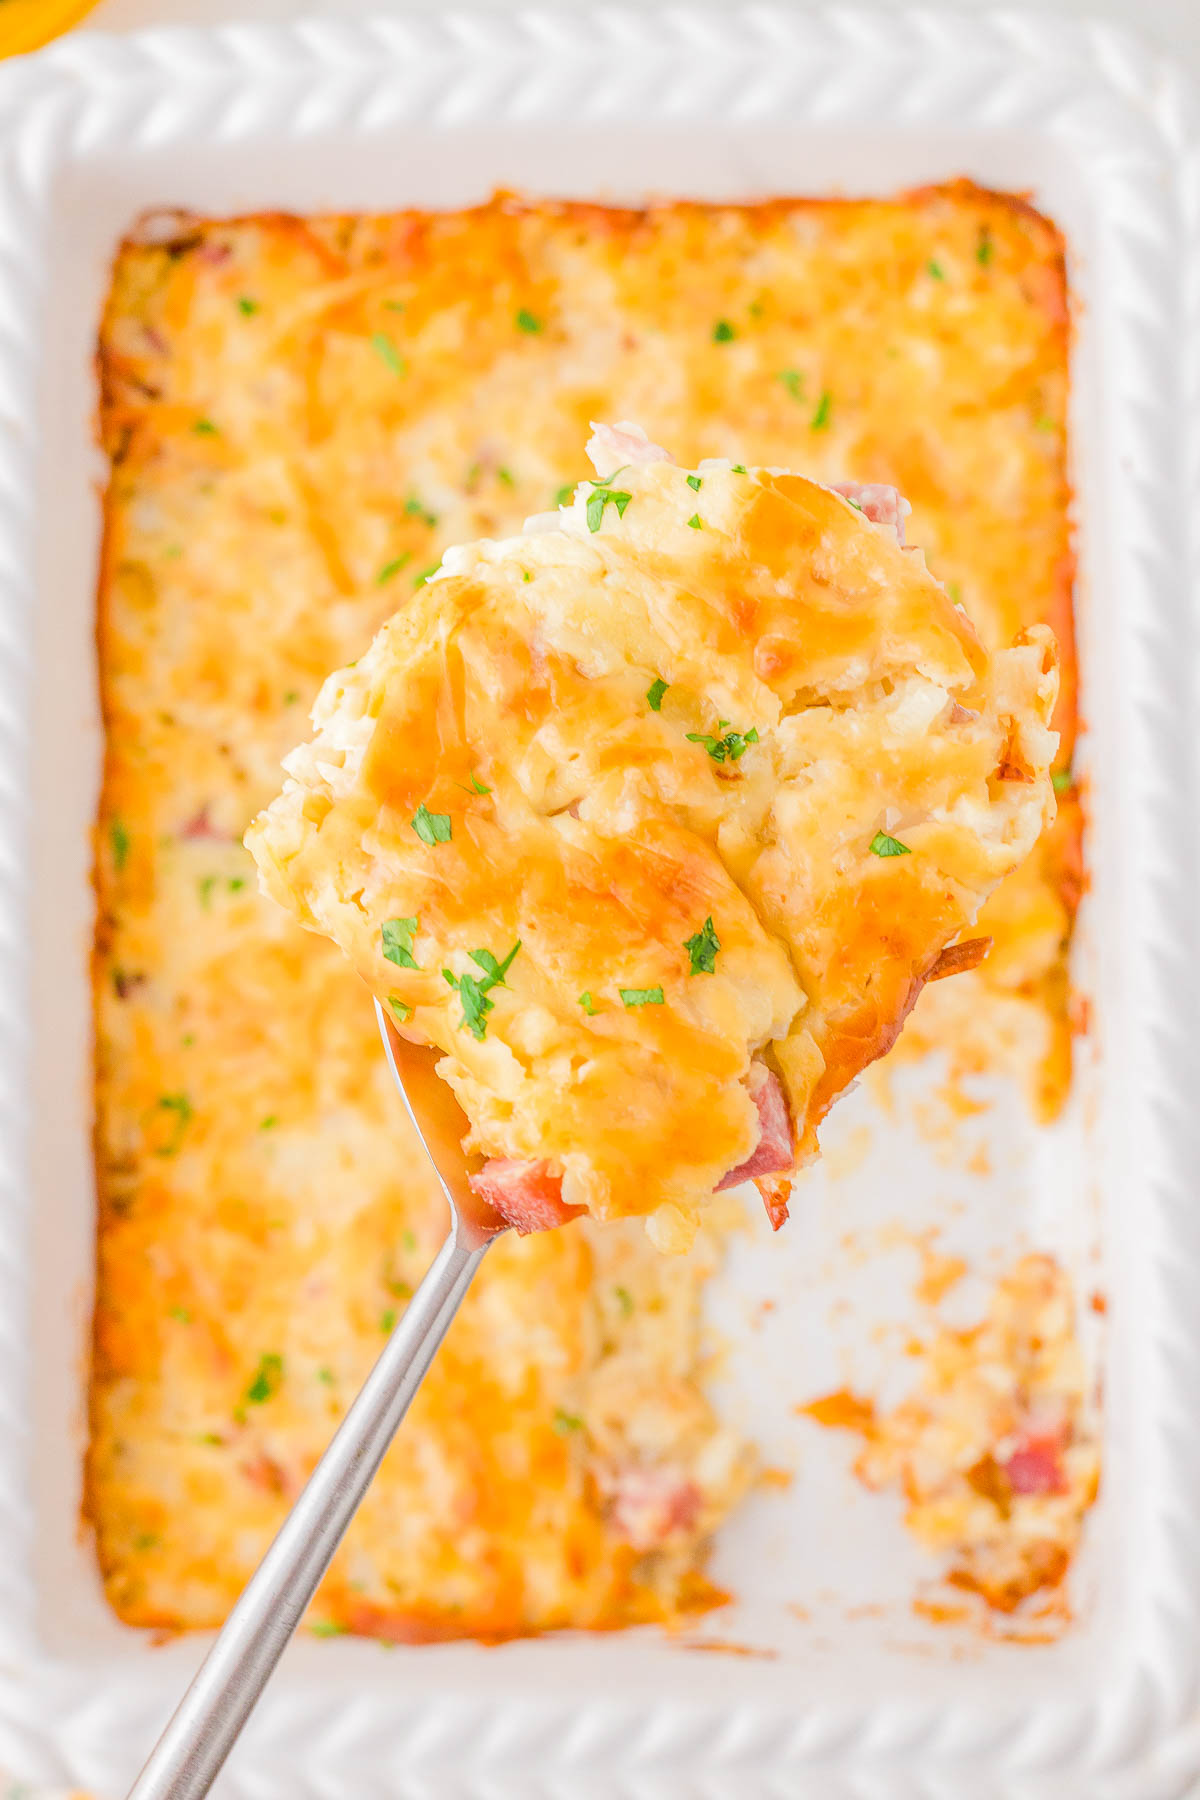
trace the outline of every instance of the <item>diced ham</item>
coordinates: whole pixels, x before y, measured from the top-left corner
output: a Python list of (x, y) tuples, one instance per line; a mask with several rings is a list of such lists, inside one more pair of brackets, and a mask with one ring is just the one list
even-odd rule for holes
[(891, 529), (902, 547), (905, 541), (905, 519), (912, 509), (893, 486), (881, 484), (865, 484), (853, 482), (833, 483), (834, 490), (855, 504), (871, 521)]
[(608, 475), (618, 468), (634, 464), (646, 464), (660, 462), (674, 463), (674, 458), (664, 448), (651, 442), (639, 426), (629, 421), (619, 421), (613, 424), (591, 422), (592, 435), (587, 446), (587, 454), (598, 475)]
[(716, 1191), (723, 1191), (755, 1177), (775, 1174), (793, 1169), (795, 1160), (794, 1142), (786, 1098), (780, 1080), (763, 1062), (755, 1060), (751, 1063), (747, 1086), (758, 1112), (760, 1128), (759, 1140), (753, 1152), (745, 1162), (727, 1173), (717, 1184)]
[(694, 1529), (703, 1505), (703, 1495), (700, 1487), (680, 1470), (666, 1466), (646, 1466), (634, 1463), (621, 1468), (605, 1483), (611, 1496), (611, 1520), (616, 1529), (638, 1551), (644, 1553), (661, 1547), (674, 1536), (688, 1533)]
[(469, 1178), (471, 1188), (522, 1236), (561, 1225), (581, 1215), (587, 1209), (564, 1203), (561, 1195), (562, 1178), (552, 1172), (546, 1163), (517, 1159), (490, 1159), (478, 1174)]
[(1061, 1494), (1068, 1492), (1069, 1484), (1061, 1463), (1061, 1441), (1057, 1438), (1029, 1437), (1022, 1442), (1010, 1458), (1001, 1466), (1014, 1493), (1029, 1495)]
[(213, 826), (210, 820), (207, 802), (196, 814), (181, 827), (180, 836), (187, 841), (210, 841), (227, 843), (233, 841), (228, 834)]

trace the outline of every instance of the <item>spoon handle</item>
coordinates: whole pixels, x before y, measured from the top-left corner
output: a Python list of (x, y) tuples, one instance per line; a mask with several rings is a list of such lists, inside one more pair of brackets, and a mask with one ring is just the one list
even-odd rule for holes
[(221, 1769), (304, 1612), (381, 1463), (489, 1245), (486, 1239), (473, 1249), (462, 1246), (452, 1229), (333, 1439), (225, 1623), (132, 1789), (128, 1800), (202, 1800)]

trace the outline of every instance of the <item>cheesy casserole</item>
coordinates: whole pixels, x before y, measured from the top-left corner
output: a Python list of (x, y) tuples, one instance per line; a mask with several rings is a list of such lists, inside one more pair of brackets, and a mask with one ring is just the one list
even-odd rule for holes
[(836, 491), (794, 474), (707, 460), (689, 474), (630, 427), (601, 427), (590, 449), (599, 479), (582, 483), (573, 503), (508, 540), (457, 547), (354, 664), (325, 683), (315, 708), (316, 738), (288, 757), (285, 789), (247, 833), (268, 894), (342, 947), (407, 1035), (435, 1045), (485, 1161), (475, 1185), (518, 1228), (641, 1212), (660, 1246), (686, 1249), (706, 1200), (717, 1186), (782, 1174), (816, 1149), (816, 1126), (838, 1093), (892, 1043), (928, 975), (995, 885), (1025, 859), (1053, 812), (1050, 717), (1058, 686), (1053, 640), (1045, 625), (989, 659), (966, 618), (902, 539), (901, 501), (892, 489)]
[[(271, 796), (326, 671), (352, 662), (452, 544), (508, 536), (578, 482), (589, 419), (634, 417), (689, 465), (710, 456), (896, 485), (913, 504), (910, 533), (993, 650), (1046, 621), (1062, 646), (1058, 819), (1024, 869), (1000, 885), (976, 926), (994, 940), (985, 964), (925, 991), (905, 1035), (954, 989), (972, 996), (963, 1028), (987, 1054), (1000, 1018), (1051, 1109), (1065, 1090), (1068, 1046), (1063, 952), (1078, 881), (1078, 810), (1069, 778), (1074, 703), (1065, 440), (1067, 322), (1061, 241), (1021, 202), (961, 185), (888, 200), (609, 208), (503, 197), (460, 213), (152, 221), (120, 250), (100, 335), (101, 431), (110, 465), (97, 633), (107, 744), (96, 847), (96, 1152), (99, 1216), (87, 1503), (110, 1601), (126, 1621), (170, 1629), (213, 1625), (231, 1604), (432, 1252), (439, 1223), (427, 1178), (407, 1142), (359, 980), (339, 954), (258, 896), (242, 833)], [(696, 1302), (713, 1253), (664, 1262), (634, 1222), (594, 1230), (588, 1222), (493, 1252), (319, 1598), (321, 1627), (417, 1639), (676, 1618), (713, 1598), (701, 1575), (705, 1542), (751, 1479), (751, 1456), (706, 1402)]]

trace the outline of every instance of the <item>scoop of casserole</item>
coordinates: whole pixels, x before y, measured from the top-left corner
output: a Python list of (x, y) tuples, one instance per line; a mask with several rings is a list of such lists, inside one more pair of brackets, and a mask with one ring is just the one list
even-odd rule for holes
[(816, 1126), (840, 1090), (891, 1045), (926, 979), (971, 964), (983, 947), (956, 942), (994, 886), (1026, 856), (1051, 816), (1056, 652), (1050, 631), (1035, 626), (1013, 649), (988, 657), (967, 618), (903, 540), (903, 506), (892, 489), (822, 486), (797, 474), (718, 462), (680, 469), (631, 427), (601, 428), (590, 449), (601, 476), (517, 537), (456, 548), (356, 664), (329, 677), (314, 708), (315, 739), (287, 758), (285, 788), (246, 835), (268, 894), (342, 947), (403, 1032), (443, 1050), (441, 1069), (470, 1118), (480, 1189), (518, 1229), (535, 1229), (576, 1215), (645, 1214), (662, 1247), (685, 1246), (709, 1195), (739, 1179), (759, 1179), (774, 1224), (786, 1217), (786, 1174), (816, 1152)]

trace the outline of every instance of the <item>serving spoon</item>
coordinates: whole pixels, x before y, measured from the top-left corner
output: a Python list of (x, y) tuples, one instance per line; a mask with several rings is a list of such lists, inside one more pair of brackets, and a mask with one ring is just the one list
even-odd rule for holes
[(450, 1209), (446, 1239), (337, 1432), (226, 1621), (129, 1794), (128, 1800), (202, 1800), (220, 1771), (295, 1630), (386, 1453), (488, 1247), (508, 1227), (470, 1187), (468, 1177), (482, 1160), (468, 1158), (461, 1145), (469, 1124), (448, 1085), (435, 1074), (440, 1052), (411, 1043), (399, 1034), (377, 1000), (376, 1011), (388, 1062), (413, 1125), (432, 1163)]

